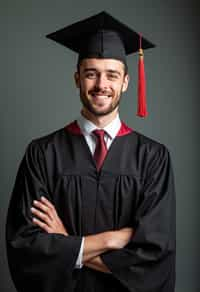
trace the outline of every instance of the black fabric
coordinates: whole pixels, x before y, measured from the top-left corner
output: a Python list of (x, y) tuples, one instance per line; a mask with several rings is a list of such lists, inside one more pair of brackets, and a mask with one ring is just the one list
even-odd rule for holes
[[(126, 25), (116, 19), (106, 12), (102, 11), (100, 13), (83, 20), (77, 22), (63, 28), (47, 35), (46, 37), (57, 42), (62, 45), (74, 51), (79, 54), (79, 61), (85, 58), (97, 57), (98, 58), (112, 58), (120, 60), (126, 64), (126, 55), (133, 53), (138, 52), (139, 48), (140, 40), (139, 42), (140, 37), (138, 33), (133, 30)], [(147, 49), (155, 47), (155, 45), (142, 36), (142, 48)]]
[[(19, 292), (70, 292), (74, 291), (101, 292), (112, 291), (119, 292), (174, 292), (175, 280), (175, 194), (172, 168), (169, 153), (165, 146), (146, 137), (136, 132), (115, 138), (104, 161), (101, 171), (97, 172), (95, 163), (85, 140), (84, 136), (72, 134), (64, 128), (49, 135), (32, 141), (28, 146), (19, 168), (8, 212), (6, 238), (9, 264), (12, 276), (16, 287)], [(102, 259), (113, 274), (106, 274), (84, 267), (80, 270), (74, 269), (81, 243), (81, 236), (92, 234), (109, 230), (114, 230), (129, 226), (135, 228), (135, 234), (128, 245), (122, 249), (108, 252), (102, 255)], [(33, 200), (43, 195), (51, 200), (70, 235), (66, 237), (58, 234), (48, 234), (32, 224), (30, 208)]]
[(126, 64), (126, 55), (124, 45), (122, 40), (117, 32), (108, 30), (101, 30), (103, 29), (99, 30), (95, 33), (82, 40), (80, 46), (80, 50), (79, 54), (78, 63), (80, 63), (82, 59), (89, 58), (110, 58), (119, 60)]

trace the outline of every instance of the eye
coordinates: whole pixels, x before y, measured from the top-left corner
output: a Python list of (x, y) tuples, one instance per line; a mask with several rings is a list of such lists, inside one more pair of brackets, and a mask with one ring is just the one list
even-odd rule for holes
[(86, 78), (91, 79), (95, 79), (96, 77), (96, 73), (94, 72), (87, 72), (85, 76)]
[(107, 77), (108, 77), (109, 80), (117, 80), (119, 77), (119, 75), (113, 73), (109, 73)]

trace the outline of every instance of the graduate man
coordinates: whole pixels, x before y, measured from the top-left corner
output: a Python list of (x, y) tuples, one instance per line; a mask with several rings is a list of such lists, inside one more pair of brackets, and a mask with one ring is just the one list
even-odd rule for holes
[[(99, 292), (103, 291), (160, 292), (175, 292), (175, 196), (173, 172), (169, 152), (165, 146), (133, 130), (119, 119), (119, 105), (121, 96), (127, 89), (129, 81), (126, 59), (126, 55), (139, 50), (139, 35), (104, 11), (96, 15), (48, 35), (47, 37), (66, 46), (79, 54), (75, 82), (80, 91), (82, 106), (80, 118), (59, 130), (30, 142), (19, 167), (8, 211), (6, 234), (8, 261), (13, 281), (18, 292), (70, 292), (74, 291)], [(146, 49), (154, 46), (143, 37), (141, 46)]]

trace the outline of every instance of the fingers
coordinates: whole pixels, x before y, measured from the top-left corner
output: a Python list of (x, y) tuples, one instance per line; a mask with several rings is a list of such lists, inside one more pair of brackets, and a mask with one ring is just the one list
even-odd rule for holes
[(43, 196), (42, 195), (41, 200), (42, 202), (53, 211), (55, 211), (55, 207), (54, 206), (48, 199)]
[(40, 201), (34, 200), (33, 203), (36, 208), (41, 210), (42, 211), (52, 220), (56, 218), (57, 214), (55, 209), (53, 205), (45, 198), (45, 201), (43, 196), (42, 198), (41, 196), (41, 200)]
[(33, 218), (33, 222), (40, 226), (41, 227), (45, 230), (47, 230), (47, 228), (52, 228), (53, 224), (53, 220), (55, 220), (57, 215), (56, 211), (54, 207), (46, 198), (43, 197), (42, 196), (40, 201), (36, 200), (33, 201), (33, 203), (34, 207), (31, 207), (31, 212), (38, 218)]
[(34, 207), (31, 207), (31, 213), (37, 217), (32, 219), (33, 222), (44, 230), (49, 233), (59, 233), (67, 236), (68, 234), (66, 229), (58, 215), (56, 210), (53, 204), (45, 198), (41, 197), (42, 198), (38, 201), (39, 200), (34, 200), (33, 203)]
[(43, 222), (36, 218), (33, 218), (33, 222), (44, 230), (49, 233), (52, 233), (51, 228), (44, 222)]
[(46, 214), (40, 211), (33, 207), (32, 206), (31, 211), (37, 218), (38, 218), (44, 221), (47, 225), (51, 226), (52, 219)]

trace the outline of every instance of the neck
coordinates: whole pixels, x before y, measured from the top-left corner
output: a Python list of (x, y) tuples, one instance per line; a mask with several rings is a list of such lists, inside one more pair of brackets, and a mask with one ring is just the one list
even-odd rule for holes
[(85, 118), (89, 120), (93, 123), (99, 128), (103, 128), (113, 121), (116, 117), (118, 113), (118, 108), (117, 108), (112, 112), (106, 115), (100, 116), (95, 115), (87, 110), (88, 109), (84, 108), (81, 111), (81, 113)]

